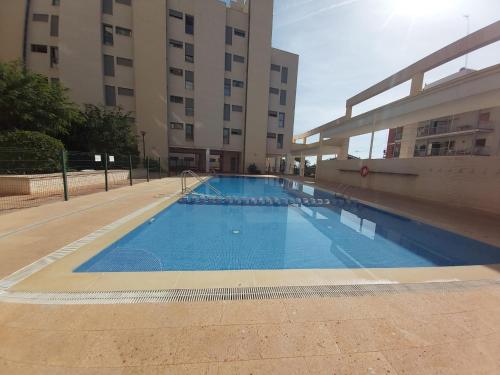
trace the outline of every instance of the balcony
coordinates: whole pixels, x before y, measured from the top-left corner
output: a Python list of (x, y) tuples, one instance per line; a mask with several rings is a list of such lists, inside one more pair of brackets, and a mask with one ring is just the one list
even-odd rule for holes
[(417, 128), (417, 138), (430, 137), (452, 134), (457, 133), (465, 134), (477, 132), (489, 132), (493, 130), (495, 125), (491, 122), (481, 122), (475, 125), (470, 124), (464, 125), (453, 125), (450, 123), (444, 124), (440, 124), (436, 126), (432, 126), (428, 125)]
[(444, 147), (440, 148), (433, 148), (430, 154), (427, 154), (427, 150), (423, 150), (417, 149), (414, 152), (414, 157), (439, 156), (462, 156), (466, 155), (485, 156), (489, 156), (491, 152), (490, 148), (486, 146), (478, 146), (470, 148), (457, 150), (452, 148), (448, 148)]

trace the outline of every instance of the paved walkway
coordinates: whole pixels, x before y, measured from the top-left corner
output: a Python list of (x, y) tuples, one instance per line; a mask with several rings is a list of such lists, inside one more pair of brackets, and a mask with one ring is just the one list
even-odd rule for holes
[[(292, 374), (499, 374), (500, 368), (500, 285), (462, 291), (414, 293), (357, 297), (188, 303), (119, 305), (29, 305), (0, 303), (0, 374)], [(59, 248), (156, 200), (164, 194), (171, 194), (180, 188), (180, 180), (173, 178), (86, 196), (0, 216), (0, 278)], [(473, 225), (476, 231), (491, 218), (475, 213), (475, 224), (460, 216), (460, 226)], [(413, 213), (426, 214), (420, 207), (397, 206)], [(493, 242), (497, 239), (494, 230), (482, 232)], [(441, 207), (432, 211), (446, 224)], [(391, 200), (387, 199), (382, 203), (389, 205)]]

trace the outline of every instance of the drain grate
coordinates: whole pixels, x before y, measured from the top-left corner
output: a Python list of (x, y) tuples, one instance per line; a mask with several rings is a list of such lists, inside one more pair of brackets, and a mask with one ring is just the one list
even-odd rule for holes
[(277, 299), (300, 298), (349, 297), (385, 295), (411, 292), (415, 293), (431, 291), (438, 292), (451, 292), (491, 286), (500, 286), (500, 279), (486, 280), (393, 284), (327, 285), (303, 286), (225, 288), (193, 289), (180, 289), (137, 291), (97, 292), (47, 293), (12, 292), (6, 291), (0, 294), (0, 302), (42, 304), (127, 304), (150, 303), (195, 302)]

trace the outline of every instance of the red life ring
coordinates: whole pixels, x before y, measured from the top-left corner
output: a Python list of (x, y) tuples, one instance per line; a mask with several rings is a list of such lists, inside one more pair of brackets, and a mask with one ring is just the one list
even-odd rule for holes
[(369, 168), (367, 166), (363, 166), (360, 170), (360, 174), (362, 177), (366, 177), (369, 173)]

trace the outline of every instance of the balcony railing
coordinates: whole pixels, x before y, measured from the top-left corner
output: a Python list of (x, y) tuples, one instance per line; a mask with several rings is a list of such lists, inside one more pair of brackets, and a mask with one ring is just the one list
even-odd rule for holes
[(470, 148), (458, 150), (444, 147), (442, 148), (433, 148), (430, 154), (427, 153), (427, 150), (420, 150), (416, 149), (414, 152), (414, 157), (439, 156), (460, 156), (467, 155), (490, 156), (490, 148), (486, 146), (478, 146)]
[(442, 134), (458, 132), (473, 130), (491, 130), (494, 128), (494, 124), (490, 122), (482, 122), (475, 125), (469, 124), (459, 126), (450, 124), (443, 125), (439, 125), (434, 127), (430, 126), (425, 126), (417, 128), (417, 137), (423, 137)]

